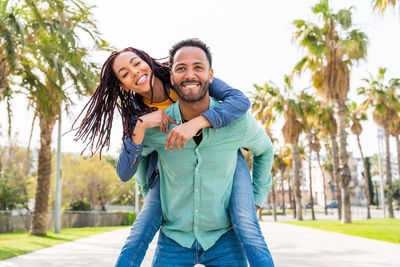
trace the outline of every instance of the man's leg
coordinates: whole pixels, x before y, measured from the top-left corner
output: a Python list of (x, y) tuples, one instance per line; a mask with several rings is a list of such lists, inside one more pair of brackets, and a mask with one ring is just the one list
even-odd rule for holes
[(252, 267), (262, 266), (266, 267), (274, 266), (272, 258), (266, 243), (262, 234), (255, 209), (253, 187), (249, 171), (248, 166), (241, 152), (239, 151), (237, 164), (234, 176), (231, 196), (229, 206), (229, 212), (231, 221), (235, 234), (246, 253), (249, 262)]
[(140, 266), (147, 250), (149, 244), (161, 226), (162, 220), (162, 214), (160, 196), (160, 182), (158, 177), (158, 179), (148, 193), (145, 199), (144, 204), (140, 213), (137, 217), (130, 231), (130, 233), (116, 263), (115, 267), (127, 267)]
[(221, 236), (217, 242), (209, 249), (206, 251), (202, 251), (200, 247), (201, 254), (199, 252), (199, 263), (203, 264), (208, 267), (209, 266), (216, 266), (243, 267), (247, 266), (247, 261), (244, 253), (240, 246), (239, 242), (232, 230), (228, 232)]
[(195, 250), (195, 246), (198, 242), (196, 240), (191, 249), (183, 247), (173, 240), (169, 238), (160, 231), (158, 242), (152, 265), (154, 267), (184, 267), (188, 266), (193, 267), (196, 263)]

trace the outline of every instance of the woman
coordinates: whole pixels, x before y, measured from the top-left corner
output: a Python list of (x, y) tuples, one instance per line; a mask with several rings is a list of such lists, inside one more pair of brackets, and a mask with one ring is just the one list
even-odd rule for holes
[[(136, 171), (140, 162), (139, 172), (136, 176), (143, 192), (146, 196), (143, 208), (132, 228), (126, 243), (122, 250), (116, 266), (139, 266), (144, 256), (149, 244), (160, 227), (162, 222), (157, 161), (157, 154), (152, 154), (142, 160), (140, 156), (144, 132), (137, 132), (137, 128), (147, 128), (160, 127), (160, 131), (168, 131), (168, 123), (174, 122), (162, 111), (177, 100), (177, 95), (173, 90), (169, 80), (169, 69), (167, 65), (161, 64), (142, 51), (134, 48), (128, 48), (121, 51), (112, 53), (105, 63), (102, 69), (100, 83), (94, 94), (85, 108), (87, 112), (77, 133), (77, 139), (88, 141), (87, 146), (94, 147), (94, 154), (98, 150), (109, 144), (113, 112), (116, 105), (121, 114), (123, 122), (123, 144), (117, 167), (117, 172), (122, 181), (128, 181)], [(253, 189), (247, 165), (240, 151), (233, 184), (229, 210), (233, 228), (247, 255), (249, 261), (252, 266), (273, 266), (272, 260), (259, 227), (254, 207)], [(221, 81), (216, 79), (210, 86), (210, 95), (223, 101), (221, 105), (204, 113), (198, 117), (174, 128), (175, 138), (183, 141), (165, 145), (173, 150), (173, 144), (177, 147), (182, 146), (202, 128), (211, 126), (215, 128), (219, 128), (227, 125), (244, 114), (249, 107), (249, 102), (240, 91), (231, 89)], [(141, 123), (141, 127), (135, 126)]]

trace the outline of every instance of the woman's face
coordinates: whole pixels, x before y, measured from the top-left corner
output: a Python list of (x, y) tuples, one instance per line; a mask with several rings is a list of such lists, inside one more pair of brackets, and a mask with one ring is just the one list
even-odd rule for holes
[(150, 94), (150, 79), (152, 72), (151, 68), (145, 61), (133, 52), (128, 51), (120, 54), (116, 57), (114, 61), (113, 68), (114, 72), (121, 83), (122, 88), (127, 91), (131, 90), (142, 95), (146, 95)]

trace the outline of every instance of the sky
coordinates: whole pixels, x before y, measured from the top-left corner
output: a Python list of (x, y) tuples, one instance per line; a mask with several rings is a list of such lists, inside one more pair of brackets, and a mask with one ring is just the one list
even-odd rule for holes
[[(310, 8), (318, 1), (294, 0), (277, 1), (267, 0), (251, 0), (247, 1), (231, 0), (168, 0), (125, 1), (121, 0), (85, 0), (90, 5), (96, 5), (93, 12), (98, 30), (102, 33), (102, 37), (118, 50), (130, 46), (142, 49), (155, 58), (167, 57), (169, 48), (179, 40), (195, 37), (199, 38), (210, 46), (213, 56), (213, 66), (215, 76), (222, 79), (233, 87), (242, 90), (249, 97), (254, 91), (254, 84), (262, 85), (269, 80), (278, 85), (283, 85), (283, 76), (290, 73), (296, 63), (304, 56), (304, 51), (291, 39), (294, 32), (293, 20), (298, 19), (317, 21)], [(377, 73), (379, 67), (387, 67), (387, 78), (400, 77), (400, 20), (399, 9), (390, 9), (382, 16), (372, 11), (371, 1), (343, 0), (335, 0), (329, 2), (334, 11), (352, 6), (354, 26), (366, 33), (369, 39), (367, 58), (354, 65), (352, 70), (349, 96), (357, 102), (362, 100), (356, 93), (358, 87), (363, 85), (361, 79)], [(15, 97), (12, 104), (13, 114), (12, 126), (13, 134), (21, 145), (27, 146), (34, 111), (26, 109), (27, 103), (22, 96)], [(362, 123), (364, 130), (361, 136), (361, 142), (367, 156), (378, 152), (377, 129), (370, 116), (369, 121)], [(122, 130), (120, 116), (115, 116), (110, 149), (106, 154), (117, 156), (121, 145)], [(88, 98), (75, 99), (76, 105), (72, 107), (69, 114), (63, 113), (62, 132), (67, 132)], [(73, 133), (62, 136), (62, 152), (80, 152), (84, 145), (73, 141)], [(5, 103), (0, 101), (0, 143), (6, 142), (6, 130), (8, 126)], [(306, 73), (300, 78), (295, 78), (293, 85), (298, 89), (307, 87), (310, 83), (310, 75)], [(354, 136), (348, 135), (349, 150), (359, 157), (358, 147)], [(33, 134), (32, 147), (39, 148), (39, 127), (36, 121)], [(101, 65), (110, 53), (97, 53), (92, 55), (94, 61)], [(53, 134), (53, 147), (56, 147), (57, 124)], [(281, 136), (280, 129), (276, 127), (272, 132), (277, 136)], [(392, 139), (392, 154), (395, 155), (395, 143)]]

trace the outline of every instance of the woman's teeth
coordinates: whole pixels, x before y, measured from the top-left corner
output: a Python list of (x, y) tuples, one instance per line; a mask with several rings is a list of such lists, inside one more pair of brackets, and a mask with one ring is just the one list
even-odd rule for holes
[(136, 84), (139, 85), (141, 85), (147, 77), (147, 75), (143, 75), (137, 82)]

